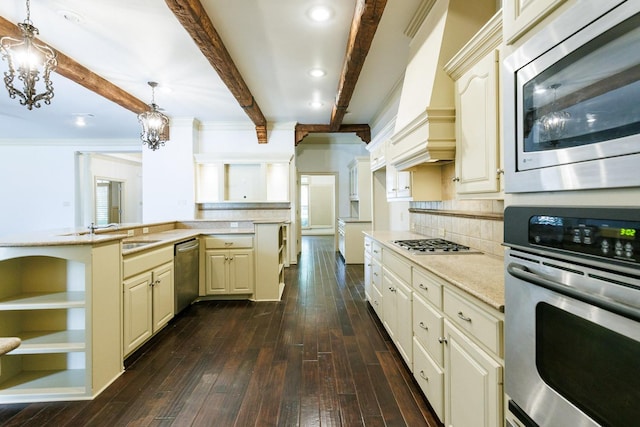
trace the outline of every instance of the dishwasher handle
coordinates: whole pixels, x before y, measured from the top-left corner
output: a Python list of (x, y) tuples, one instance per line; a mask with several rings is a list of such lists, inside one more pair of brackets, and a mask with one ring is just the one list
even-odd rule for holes
[[(176, 252), (183, 253), (183, 252), (187, 252), (198, 249), (199, 247), (199, 241), (194, 239), (192, 242), (190, 241), (182, 243), (176, 245)], [(187, 243), (192, 243), (188, 245), (187, 244)]]

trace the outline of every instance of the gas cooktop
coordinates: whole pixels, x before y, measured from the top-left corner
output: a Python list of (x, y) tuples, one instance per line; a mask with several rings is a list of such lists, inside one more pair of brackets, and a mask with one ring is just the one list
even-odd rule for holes
[(397, 240), (391, 241), (396, 245), (415, 254), (448, 254), (471, 253), (478, 253), (480, 252), (467, 246), (455, 243), (444, 239), (436, 238), (429, 238), (427, 239)]

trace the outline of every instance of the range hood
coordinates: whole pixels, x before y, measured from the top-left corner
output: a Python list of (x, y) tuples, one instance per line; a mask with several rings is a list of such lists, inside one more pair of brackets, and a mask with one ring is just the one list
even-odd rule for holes
[(411, 40), (409, 61), (405, 73), (393, 136), (391, 137), (387, 159), (397, 170), (406, 170), (419, 165), (440, 164), (455, 160), (455, 108), (454, 83), (443, 67), (464, 45), (495, 13), (496, 0), (425, 0), (426, 17)]

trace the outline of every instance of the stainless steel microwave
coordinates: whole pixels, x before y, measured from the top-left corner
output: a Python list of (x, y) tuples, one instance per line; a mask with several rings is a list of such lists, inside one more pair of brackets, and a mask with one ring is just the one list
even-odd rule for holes
[(502, 79), (503, 84), (505, 192), (512, 193), (631, 187), (640, 186), (640, 0), (580, 0), (518, 48), (503, 62)]

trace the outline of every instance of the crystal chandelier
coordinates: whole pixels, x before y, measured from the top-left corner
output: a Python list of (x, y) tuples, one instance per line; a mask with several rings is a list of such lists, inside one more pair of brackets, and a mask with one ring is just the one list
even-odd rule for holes
[(143, 144), (147, 144), (150, 149), (154, 151), (165, 144), (166, 140), (166, 128), (169, 123), (169, 118), (159, 111), (159, 107), (155, 103), (155, 89), (157, 86), (157, 82), (147, 82), (152, 89), (152, 99), (149, 110), (139, 114), (138, 119), (142, 126), (141, 138)]
[[(26, 105), (30, 111), (33, 107), (40, 108), (42, 102), (49, 105), (54, 95), (52, 83), (50, 79), (50, 75), (57, 65), (56, 53), (49, 47), (36, 41), (34, 37), (40, 33), (30, 20), (30, 1), (26, 0), (26, 6), (27, 16), (24, 22), (17, 24), (22, 33), (22, 39), (5, 36), (0, 39), (0, 52), (2, 59), (8, 61), (8, 70), (4, 74), (4, 83), (12, 99), (19, 98), (20, 105)], [(13, 85), (16, 78), (23, 83), (23, 90), (18, 89)], [(38, 87), (44, 85), (42, 89)], [(38, 93), (41, 89), (45, 90)]]

